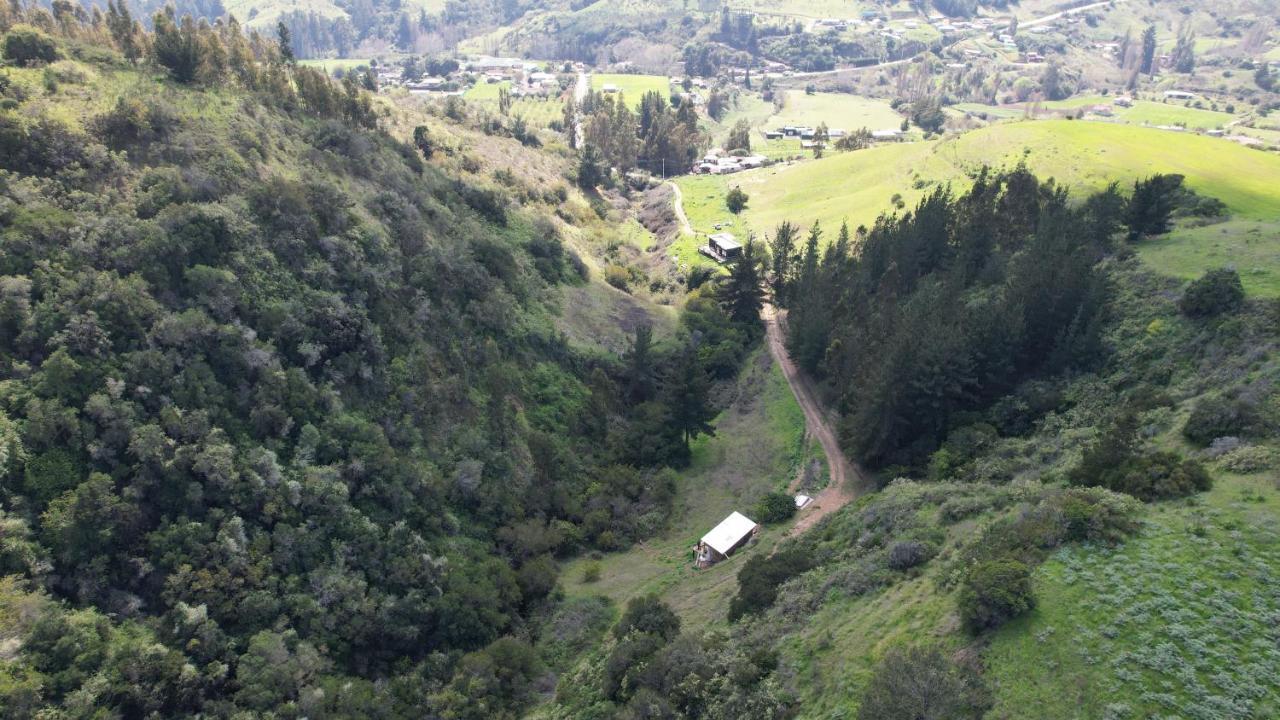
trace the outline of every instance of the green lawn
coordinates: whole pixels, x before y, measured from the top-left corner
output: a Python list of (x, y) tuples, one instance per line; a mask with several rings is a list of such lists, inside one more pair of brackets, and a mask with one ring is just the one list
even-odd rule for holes
[(786, 99), (782, 110), (768, 119), (766, 127), (770, 129), (787, 125), (802, 125), (815, 126), (824, 122), (831, 128), (838, 128), (850, 131), (865, 127), (871, 130), (898, 128), (904, 118), (891, 108), (888, 103), (855, 95), (836, 93), (817, 93), (810, 95), (798, 90), (786, 91)]
[(1280, 529), (1275, 512), (1280, 496), (1271, 477), (1222, 475), (1213, 491), (1189, 500), (1155, 505), (1144, 532), (1117, 549), (1090, 547), (1064, 549), (1035, 573), (1038, 608), (1030, 615), (1007, 625), (996, 634), (985, 657), (997, 700), (991, 717), (1040, 719), (1184, 717), (1189, 718), (1277, 717), (1280, 712), (1280, 651), (1275, 642), (1275, 619), (1280, 613)]
[[(746, 176), (745, 172), (728, 176), (706, 175), (694, 175), (682, 176), (673, 180), (681, 189), (683, 196), (683, 207), (690, 223), (698, 236), (683, 235), (672, 243), (668, 251), (678, 266), (711, 265), (715, 263), (698, 253), (697, 248), (706, 243), (706, 235), (716, 232), (730, 232), (743, 242), (749, 235), (750, 227), (742, 216), (736, 216), (729, 212), (724, 201), (725, 193)], [(715, 224), (720, 224), (722, 228), (716, 229)]]
[(591, 79), (591, 86), (593, 90), (602, 90), (605, 84), (611, 84), (617, 86), (626, 99), (629, 105), (633, 107), (638, 107), (644, 94), (650, 91), (656, 91), (664, 98), (670, 98), (670, 87), (669, 78), (662, 76), (622, 74), (592, 74)]
[(1181, 228), (1166, 236), (1143, 241), (1139, 246), (1140, 255), (1155, 269), (1165, 274), (1189, 280), (1199, 276), (1208, 267), (1234, 266), (1238, 271), (1245, 289), (1251, 295), (1280, 297), (1280, 224), (1243, 220), (1231, 220), (1226, 222), (1199, 227)]
[(802, 412), (781, 373), (766, 351), (761, 348), (749, 359), (738, 381), (738, 401), (717, 418), (715, 437), (704, 436), (694, 441), (692, 465), (681, 472), (670, 528), (661, 535), (623, 552), (607, 554), (599, 562), (602, 574), (595, 582), (583, 582), (583, 568), (596, 561), (583, 557), (568, 563), (561, 574), (561, 584), (569, 597), (604, 595), (620, 605), (639, 594), (659, 593), (686, 621), (700, 626), (723, 623), (729, 599), (737, 590), (736, 575), (745, 558), (756, 552), (767, 552), (783, 535), (785, 525), (765, 529), (756, 545), (709, 569), (697, 570), (692, 565), (692, 548), (701, 536), (734, 510), (750, 515), (756, 499), (770, 490), (785, 488), (804, 460), (821, 451), (806, 445)]

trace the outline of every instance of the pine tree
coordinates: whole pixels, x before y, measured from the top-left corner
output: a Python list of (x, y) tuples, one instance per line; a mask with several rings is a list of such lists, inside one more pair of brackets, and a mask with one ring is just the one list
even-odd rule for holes
[(692, 440), (703, 434), (714, 435), (714, 429), (710, 422), (716, 414), (709, 400), (710, 380), (700, 362), (698, 355), (698, 341), (696, 337), (691, 337), (677, 356), (665, 383), (665, 405), (669, 410), (671, 423), (680, 434), (687, 449)]
[(794, 260), (795, 245), (798, 234), (798, 228), (788, 221), (784, 221), (777, 228), (771, 243), (771, 262), (770, 283), (773, 293), (773, 302), (782, 308), (787, 306), (792, 277), (792, 264)]
[(277, 23), (277, 48), (280, 54), (281, 59), (285, 65), (292, 65), (296, 62), (293, 50), (291, 36), (289, 28), (282, 21)]
[(1154, 75), (1156, 69), (1154, 60), (1157, 41), (1156, 36), (1156, 29), (1154, 25), (1150, 25), (1144, 32), (1142, 38), (1142, 52), (1139, 70), (1141, 74)]
[(739, 257), (731, 264), (728, 277), (718, 289), (718, 297), (732, 321), (754, 329), (759, 326), (759, 318), (764, 293), (759, 271), (760, 258), (757, 253), (757, 244), (752, 240), (748, 240)]
[(629, 351), (626, 357), (626, 396), (628, 401), (635, 405), (652, 399), (656, 390), (656, 379), (655, 362), (652, 350), (652, 327), (646, 323), (636, 327)]

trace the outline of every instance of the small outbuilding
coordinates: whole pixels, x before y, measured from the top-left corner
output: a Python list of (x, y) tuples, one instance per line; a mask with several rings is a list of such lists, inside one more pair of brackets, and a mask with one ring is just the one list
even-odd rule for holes
[(731, 233), (716, 233), (709, 236), (707, 245), (701, 247), (700, 251), (705, 255), (719, 262), (725, 262), (739, 256), (742, 250), (742, 246)]
[(704, 536), (696, 546), (696, 564), (698, 568), (705, 568), (723, 560), (754, 538), (759, 529), (759, 525), (740, 513), (735, 511)]

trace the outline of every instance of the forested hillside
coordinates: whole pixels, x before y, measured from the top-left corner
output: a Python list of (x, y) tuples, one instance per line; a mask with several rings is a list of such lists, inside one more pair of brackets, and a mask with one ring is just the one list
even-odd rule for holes
[(712, 382), (732, 373), (756, 331), (732, 320), (710, 292), (685, 313), (684, 329), (659, 343), (641, 326), (625, 359), (571, 345), (554, 326), (561, 286), (588, 283), (587, 264), (561, 241), (574, 216), (555, 217), (570, 182), (521, 194), (455, 167), (462, 149), (441, 139), (474, 131), (442, 116), (397, 111), (396, 122), (418, 121), (413, 143), (389, 134), (388, 109), (350, 80), (341, 85), (294, 63), (286, 48), (245, 38), (236, 27), (157, 15), (153, 34), (129, 22), (100, 25), (6, 5), (0, 12), (5, 65), (0, 72), (0, 359), (0, 640), (0, 703), (7, 717), (95, 716), (462, 717), (482, 707), (494, 714), (523, 703), (543, 665), (530, 646), (556, 583), (556, 558), (584, 548), (621, 548), (663, 526), (670, 501), (671, 468), (687, 463), (689, 439), (707, 430)]

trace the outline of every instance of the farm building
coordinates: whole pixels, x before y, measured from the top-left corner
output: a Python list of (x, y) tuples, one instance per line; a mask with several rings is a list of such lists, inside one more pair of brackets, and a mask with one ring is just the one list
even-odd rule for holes
[(745, 516), (735, 511), (704, 536), (696, 546), (696, 564), (698, 568), (705, 568), (725, 559), (752, 539), (759, 529), (759, 525)]
[(1196, 98), (1195, 94), (1190, 92), (1178, 90), (1169, 90), (1164, 92), (1164, 97), (1167, 99), (1179, 99), (1188, 100)]
[(764, 135), (767, 140), (783, 139), (783, 132), (774, 130), (776, 131), (765, 131)]
[(742, 246), (731, 233), (716, 233), (709, 236), (707, 244), (699, 248), (703, 254), (722, 263), (741, 255)]
[(602, 87), (602, 92), (606, 94), (611, 94), (616, 93), (620, 90), (617, 85), (612, 83), (605, 83)]

